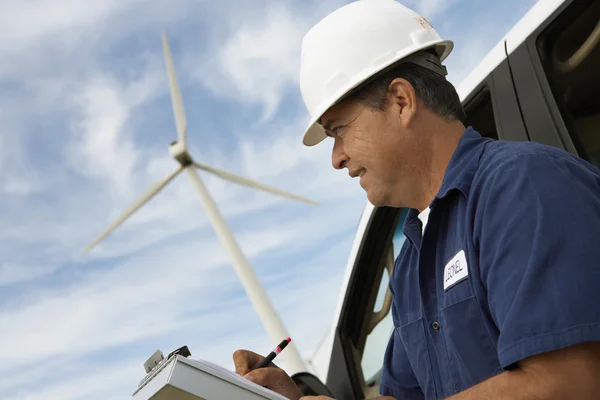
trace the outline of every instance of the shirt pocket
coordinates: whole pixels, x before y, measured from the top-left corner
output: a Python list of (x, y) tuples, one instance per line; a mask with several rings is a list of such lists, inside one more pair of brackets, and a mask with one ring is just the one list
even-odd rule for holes
[[(442, 330), (448, 351), (455, 382), (459, 392), (502, 372), (498, 358), (496, 346), (486, 327), (476, 296), (472, 295), (466, 297), (456, 296), (460, 299), (455, 302), (446, 302), (445, 307), (441, 310), (442, 322)], [(463, 285), (463, 290), (469, 290), (469, 285)]]
[(396, 328), (396, 333), (399, 335), (405, 349), (409, 362), (426, 399), (436, 399), (436, 393), (433, 373), (431, 369), (431, 362), (426, 337), (423, 318), (418, 319)]

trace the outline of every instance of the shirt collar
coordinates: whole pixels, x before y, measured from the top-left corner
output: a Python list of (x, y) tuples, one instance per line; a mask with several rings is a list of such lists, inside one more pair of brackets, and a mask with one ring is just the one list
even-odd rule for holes
[[(472, 182), (475, 174), (479, 166), (479, 161), (485, 145), (493, 139), (484, 138), (476, 131), (472, 127), (468, 127), (459, 141), (458, 145), (453, 154), (446, 169), (440, 189), (430, 205), (431, 209), (436, 202), (445, 197), (453, 190), (459, 190), (465, 197), (469, 195)], [(404, 233), (411, 238), (413, 242), (420, 242), (420, 222), (417, 217), (420, 211), (414, 209), (410, 209), (406, 217), (404, 225)]]
[(439, 191), (432, 203), (439, 199), (446, 197), (451, 190), (458, 189), (465, 196), (469, 195), (470, 190), (473, 179), (479, 167), (479, 161), (485, 145), (494, 139), (484, 138), (476, 131), (472, 127), (468, 127), (462, 136), (452, 156), (448, 165)]

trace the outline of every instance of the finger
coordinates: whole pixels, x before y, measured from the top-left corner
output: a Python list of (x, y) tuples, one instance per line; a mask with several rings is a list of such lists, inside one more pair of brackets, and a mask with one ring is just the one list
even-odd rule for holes
[(279, 389), (286, 385), (288, 382), (288, 378), (285, 372), (279, 368), (269, 367), (264, 367), (266, 368), (255, 369), (244, 375), (245, 378), (255, 383), (260, 385), (274, 390)]
[[(233, 353), (233, 359), (235, 368), (238, 375), (244, 375), (254, 369), (264, 360), (263, 356), (248, 350), (238, 350)], [(268, 363), (268, 367), (279, 368), (277, 365), (272, 362)]]

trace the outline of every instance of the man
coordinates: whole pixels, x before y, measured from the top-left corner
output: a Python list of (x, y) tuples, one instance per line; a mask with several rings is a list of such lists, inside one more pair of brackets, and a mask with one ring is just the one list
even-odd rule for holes
[[(407, 239), (397, 260), (390, 283), (394, 329), (383, 362), (380, 399), (600, 399), (600, 245), (600, 172), (588, 163), (561, 150), (534, 143), (511, 143), (484, 138), (463, 123), (466, 115), (441, 63), (452, 49), (452, 42), (441, 40), (426, 20), (393, 0), (363, 0), (342, 7), (321, 21), (305, 37), (302, 51), (301, 90), (312, 119), (303, 142), (312, 146), (328, 136), (333, 140), (332, 163), (336, 169), (347, 169), (351, 177), (358, 177), (372, 205), (411, 208), (403, 227)], [(287, 375), (275, 366), (252, 370), (262, 357), (245, 350), (234, 353), (237, 372), (294, 400), (303, 397)]]

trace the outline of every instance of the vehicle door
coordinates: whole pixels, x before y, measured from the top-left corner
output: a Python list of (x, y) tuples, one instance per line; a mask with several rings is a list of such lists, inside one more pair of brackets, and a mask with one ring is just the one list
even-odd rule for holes
[(509, 60), (512, 69), (518, 97), (522, 105), (523, 117), (532, 140), (562, 148), (599, 166), (600, 161), (600, 81), (598, 70), (600, 66), (600, 2), (593, 0), (564, 1), (550, 16), (521, 43), (515, 40), (514, 45), (509, 37), (508, 44), (511, 49)]
[(600, 62), (600, 2), (596, 0), (563, 1), (563, 3), (521, 43), (518, 39), (508, 38), (509, 58), (519, 100), (522, 106), (523, 115), (531, 140), (540, 142), (564, 149), (589, 161), (598, 167), (600, 163)]

